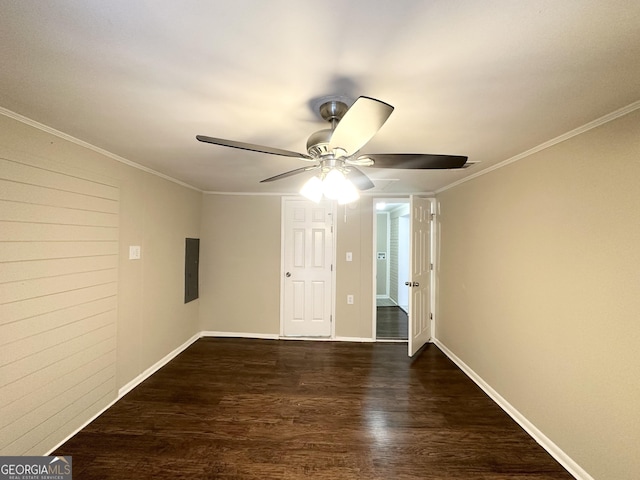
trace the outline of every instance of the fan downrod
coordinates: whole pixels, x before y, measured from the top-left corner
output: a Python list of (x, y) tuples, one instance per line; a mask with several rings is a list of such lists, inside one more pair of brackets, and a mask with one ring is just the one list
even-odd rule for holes
[(320, 105), (319, 112), (322, 118), (326, 121), (330, 122), (333, 129), (342, 118), (347, 111), (348, 107), (344, 102), (337, 100), (330, 100)]

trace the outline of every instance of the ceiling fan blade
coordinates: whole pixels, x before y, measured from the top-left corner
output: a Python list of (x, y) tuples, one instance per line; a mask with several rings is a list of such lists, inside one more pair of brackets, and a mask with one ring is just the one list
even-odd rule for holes
[(387, 120), (393, 111), (394, 107), (382, 101), (367, 97), (361, 96), (354, 103), (347, 111), (339, 122), (334, 131), (330, 140), (329, 145), (330, 149), (339, 148), (344, 149), (347, 153), (352, 154), (361, 149), (377, 132)]
[(279, 174), (260, 181), (260, 183), (270, 182), (278, 180), (302, 173), (307, 171), (314, 170), (321, 167), (318, 165), (309, 166), (300, 168)]
[(300, 158), (307, 160), (315, 160), (308, 155), (296, 152), (265, 146), (229, 140), (205, 136), (203, 135), (197, 135), (196, 137), (199, 141), (223, 146), (269, 154), (289, 157)]
[(352, 166), (351, 165), (349, 175), (348, 173), (347, 178), (361, 191), (370, 189), (375, 187), (374, 183), (370, 179), (367, 175), (357, 168)]
[(371, 167), (384, 168), (407, 169), (452, 169), (463, 168), (468, 158), (467, 156), (451, 155), (420, 154), (397, 153), (399, 154), (368, 154), (358, 158), (370, 158), (375, 162)]

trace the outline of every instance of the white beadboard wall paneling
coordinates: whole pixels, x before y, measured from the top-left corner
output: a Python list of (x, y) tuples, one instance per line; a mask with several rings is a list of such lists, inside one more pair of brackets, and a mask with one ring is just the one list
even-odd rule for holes
[(64, 438), (116, 398), (116, 344), (119, 212), (119, 190), (117, 182), (44, 159), (43, 158), (0, 158), (0, 455), (42, 455), (48, 446)]

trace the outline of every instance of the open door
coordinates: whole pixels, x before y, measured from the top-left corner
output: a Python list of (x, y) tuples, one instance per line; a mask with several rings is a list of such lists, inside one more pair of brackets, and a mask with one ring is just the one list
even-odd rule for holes
[(410, 201), (411, 218), (410, 227), (410, 252), (411, 256), (410, 277), (406, 284), (409, 288), (408, 343), (408, 353), (410, 358), (429, 341), (431, 328), (430, 319), (431, 257), (431, 201), (428, 199), (411, 196)]

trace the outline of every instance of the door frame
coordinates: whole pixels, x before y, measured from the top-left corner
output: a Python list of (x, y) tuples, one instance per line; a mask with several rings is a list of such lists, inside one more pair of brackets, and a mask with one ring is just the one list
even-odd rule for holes
[(280, 325), (279, 338), (293, 340), (307, 340), (326, 341), (335, 339), (336, 299), (336, 255), (337, 237), (336, 226), (337, 204), (334, 200), (328, 203), (332, 219), (332, 253), (331, 262), (332, 266), (331, 277), (331, 322), (331, 330), (330, 337), (289, 337), (284, 335), (285, 277), (286, 270), (285, 263), (285, 206), (287, 201), (306, 201), (311, 205), (313, 202), (300, 195), (283, 195), (281, 198), (281, 213), (280, 234), (281, 238), (280, 265)]
[[(430, 323), (431, 333), (430, 331), (431, 342), (435, 337), (436, 311), (436, 281), (437, 279), (436, 272), (438, 268), (436, 253), (439, 252), (438, 207), (437, 199), (432, 194), (425, 194), (424, 198), (428, 199), (431, 203), (431, 211), (434, 216), (431, 225), (431, 261), (434, 266), (430, 276), (430, 300), (431, 304), (430, 307), (433, 317)], [(372, 209), (373, 221), (372, 233), (373, 253), (375, 257), (377, 245), (377, 215), (376, 202), (397, 203), (410, 203), (410, 194), (405, 197), (398, 196), (390, 197), (373, 197), (373, 207)], [(376, 296), (377, 286), (376, 282), (377, 266), (374, 258), (372, 262), (372, 283), (373, 301), (371, 313), (372, 319), (372, 341), (377, 342), (385, 342), (408, 343), (408, 340), (378, 340), (376, 335), (377, 323), (377, 311)]]
[(410, 198), (408, 195), (405, 197), (398, 196), (394, 197), (373, 197), (372, 202), (373, 221), (372, 226), (372, 234), (373, 252), (374, 258), (372, 262), (372, 284), (373, 298), (371, 314), (372, 330), (371, 337), (373, 342), (396, 343), (408, 343), (408, 340), (403, 340), (387, 339), (381, 340), (377, 339), (377, 300), (376, 296), (377, 290), (377, 284), (376, 280), (377, 272), (377, 262), (375, 257), (377, 250), (377, 216), (378, 212), (376, 206), (377, 202), (394, 203), (409, 203)]

